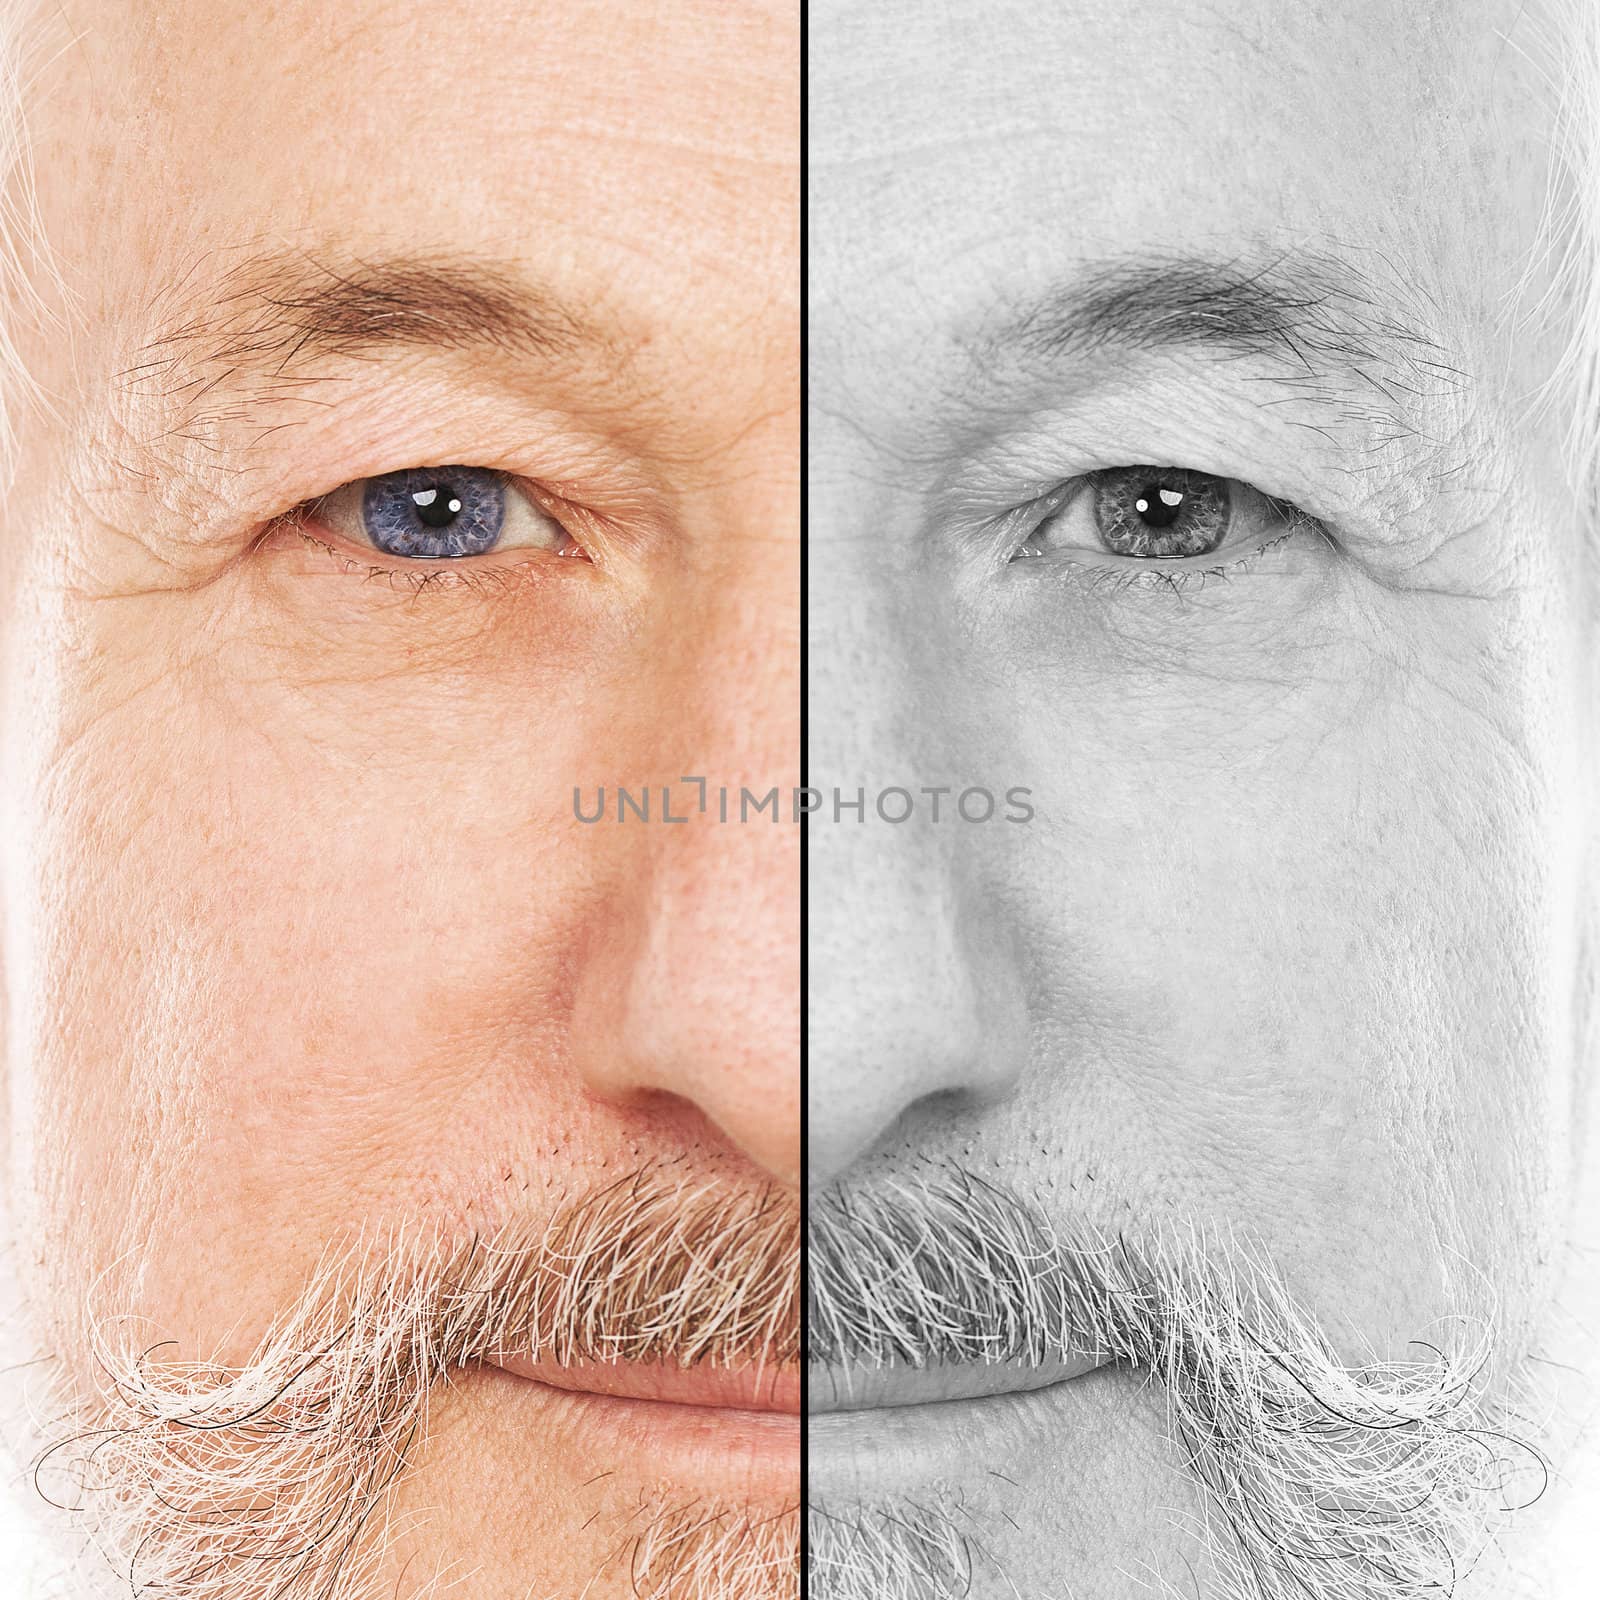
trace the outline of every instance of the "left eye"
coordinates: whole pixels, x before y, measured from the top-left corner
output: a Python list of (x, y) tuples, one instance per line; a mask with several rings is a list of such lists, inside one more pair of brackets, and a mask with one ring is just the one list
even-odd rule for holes
[(1226, 553), (1238, 545), (1242, 553), (1291, 530), (1306, 518), (1292, 505), (1263, 495), (1248, 484), (1189, 469), (1133, 465), (1092, 472), (1072, 485), (1066, 499), (1035, 529), (1019, 555), (1037, 555), (1053, 551), (1079, 550), (1145, 561), (1175, 560)]
[(558, 521), (537, 507), (506, 473), (466, 465), (407, 469), (355, 481), (320, 499), (309, 510), (332, 531), (358, 545), (368, 545), (388, 555), (421, 560), (457, 559), (485, 554), (497, 548), (537, 548), (565, 554), (574, 542)]

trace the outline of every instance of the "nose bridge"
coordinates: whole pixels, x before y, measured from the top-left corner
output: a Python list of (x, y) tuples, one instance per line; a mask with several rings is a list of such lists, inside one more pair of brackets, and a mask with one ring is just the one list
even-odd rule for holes
[(831, 580), (812, 586), (808, 685), (810, 780), (819, 802), (807, 824), (809, 1149), (812, 1181), (827, 1182), (890, 1131), (908, 1109), (933, 1096), (986, 1100), (1006, 1093), (1024, 1056), (1023, 1017), (1004, 919), (985, 890), (984, 863), (994, 829), (964, 822), (957, 802), (962, 789), (987, 782), (986, 760), (960, 704), (962, 647), (948, 595), (930, 578), (883, 561), (883, 546), (861, 546), (853, 556), (839, 544)]
[(653, 729), (647, 742), (657, 770), (678, 773), (698, 822), (717, 825), (685, 828), (683, 843), (664, 835), (656, 839), (659, 870), (689, 872), (701, 884), (742, 883), (757, 894), (750, 914), (764, 913), (776, 863), (798, 888), (798, 833), (794, 824), (793, 793), (799, 779), (802, 706), (798, 543), (762, 518), (733, 554), (697, 571), (670, 639), (680, 708)]
[(676, 1026), (684, 1038), (726, 1032), (723, 1049), (752, 1038), (757, 1016), (775, 1019), (782, 999), (798, 1036), (799, 831), (794, 821), (793, 792), (799, 776), (800, 714), (797, 575), (784, 576), (764, 553), (751, 547), (736, 575), (721, 567), (700, 579), (705, 599), (697, 624), (675, 630), (683, 713), (660, 723), (650, 734), (651, 764), (666, 779), (661, 820), (640, 835), (645, 847), (636, 867), (650, 906), (645, 969), (679, 996), (698, 998), (699, 1012), (678, 1010)]
[(899, 785), (913, 766), (931, 772), (951, 759), (954, 721), (940, 662), (958, 645), (935, 581), (926, 572), (917, 534), (917, 497), (880, 478), (875, 453), (855, 443), (846, 429), (813, 416), (812, 462), (808, 471), (807, 657), (806, 684), (808, 770), (813, 783)]

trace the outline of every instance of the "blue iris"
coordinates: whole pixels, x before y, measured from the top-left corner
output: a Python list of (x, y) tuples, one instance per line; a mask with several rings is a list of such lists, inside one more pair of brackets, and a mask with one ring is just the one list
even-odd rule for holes
[(451, 466), (407, 469), (368, 479), (362, 499), (363, 530), (378, 549), (396, 556), (431, 559), (480, 555), (493, 547), (500, 535), (505, 513), (505, 486), (501, 474), (484, 468)]

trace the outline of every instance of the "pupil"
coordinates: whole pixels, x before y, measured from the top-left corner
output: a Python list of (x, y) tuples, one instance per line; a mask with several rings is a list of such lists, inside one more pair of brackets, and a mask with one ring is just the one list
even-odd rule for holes
[(424, 526), (434, 529), (447, 527), (459, 514), (462, 508), (462, 501), (447, 488), (431, 487), (412, 492), (411, 498), (419, 520)]
[(1135, 501), (1135, 508), (1145, 526), (1157, 529), (1167, 528), (1175, 521), (1183, 510), (1187, 495), (1182, 491), (1168, 487), (1158, 480), (1141, 488)]

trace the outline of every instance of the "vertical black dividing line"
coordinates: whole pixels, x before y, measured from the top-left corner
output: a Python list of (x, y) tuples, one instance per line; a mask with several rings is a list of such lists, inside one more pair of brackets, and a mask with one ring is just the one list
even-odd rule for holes
[[(800, 51), (800, 279), (801, 297), (800, 532), (801, 541), (799, 571), (801, 613), (800, 648), (800, 785), (809, 787), (809, 652), (808, 613), (809, 541), (808, 510), (809, 497), (808, 412), (809, 360), (809, 33), (806, 0), (801, 0)], [(800, 1162), (803, 1211), (809, 1201), (809, 1037), (808, 1014), (809, 955), (809, 847), (810, 811), (801, 819), (800, 860), (800, 1095), (801, 1115)], [(809, 1336), (802, 1327), (801, 1422), (800, 1468), (803, 1500), (807, 1498), (809, 1482), (809, 1442), (808, 1399)], [(802, 1586), (809, 1592), (810, 1564), (809, 1519), (802, 1505), (800, 1524)], [(802, 1288), (809, 1284), (809, 1228), (802, 1231), (801, 1258)]]

